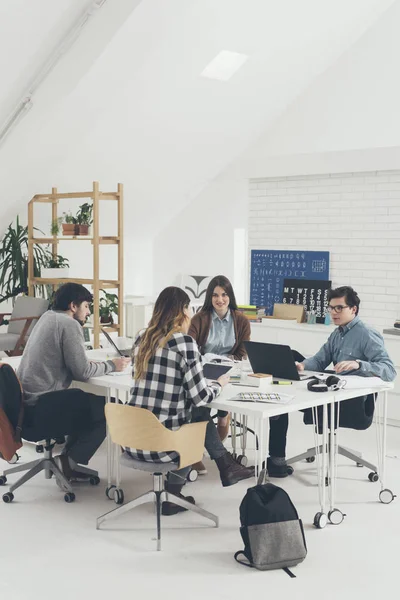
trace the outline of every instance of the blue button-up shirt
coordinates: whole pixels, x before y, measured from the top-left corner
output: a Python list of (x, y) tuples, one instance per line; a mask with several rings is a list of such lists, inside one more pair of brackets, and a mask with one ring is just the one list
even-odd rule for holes
[(212, 353), (225, 356), (230, 354), (236, 342), (233, 320), (230, 309), (222, 320), (220, 319), (214, 309), (212, 313), (211, 325), (207, 341), (204, 347), (204, 353)]
[(303, 362), (304, 369), (314, 371), (321, 371), (327, 368), (331, 362), (335, 365), (340, 362), (357, 360), (360, 364), (360, 369), (349, 372), (362, 376), (376, 376), (385, 381), (392, 381), (396, 376), (394, 365), (385, 348), (383, 338), (380, 333), (366, 326), (357, 315), (351, 322), (344, 326), (339, 326), (329, 337), (317, 354)]

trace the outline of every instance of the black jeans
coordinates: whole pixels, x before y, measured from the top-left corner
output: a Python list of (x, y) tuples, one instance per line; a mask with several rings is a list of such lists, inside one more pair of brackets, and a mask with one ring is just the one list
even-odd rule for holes
[(37, 441), (49, 438), (56, 438), (66, 436), (66, 445), (63, 452), (78, 463), (87, 464), (105, 438), (106, 434), (106, 426), (104, 410), (105, 398), (77, 389), (67, 389), (44, 394), (38, 398), (36, 404), (32, 406), (28, 405), (24, 406), (24, 416), (22, 432), (22, 437), (29, 441)]
[(286, 457), (286, 444), (288, 425), (289, 420), (288, 418), (288, 414), (282, 414), (278, 418), (270, 419), (270, 426), (269, 449), (269, 455), (275, 457)]

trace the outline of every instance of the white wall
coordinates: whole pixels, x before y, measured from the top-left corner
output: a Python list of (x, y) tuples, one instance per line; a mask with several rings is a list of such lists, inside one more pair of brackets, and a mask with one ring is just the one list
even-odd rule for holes
[(154, 295), (157, 295), (166, 285), (179, 285), (181, 274), (215, 275), (224, 274), (234, 282), (234, 229), (239, 228), (247, 228), (247, 181), (241, 180), (219, 178), (212, 183), (186, 208), (173, 221), (163, 232), (156, 237), (154, 245)]
[(250, 182), (249, 225), (249, 249), (282, 249), (330, 251), (330, 276), (333, 286), (352, 285), (361, 297), (361, 317), (379, 329), (391, 326), (400, 315), (400, 241), (399, 237), (400, 217), (400, 171), (358, 173), (344, 173), (335, 175), (276, 178), (258, 180)]

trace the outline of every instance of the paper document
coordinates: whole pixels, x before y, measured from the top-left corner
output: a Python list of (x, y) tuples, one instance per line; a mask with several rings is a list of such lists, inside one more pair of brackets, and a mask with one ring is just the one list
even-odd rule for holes
[(252, 402), (263, 403), (286, 404), (293, 400), (294, 396), (286, 394), (278, 393), (250, 392), (242, 392), (229, 400), (236, 401)]
[(202, 360), (203, 364), (207, 363), (211, 363), (215, 362), (221, 364), (229, 364), (233, 366), (234, 362), (226, 356), (224, 356), (212, 353), (207, 353), (202, 356)]
[(114, 371), (110, 373), (109, 374), (109, 375), (116, 376), (122, 376), (131, 375), (132, 373), (132, 366), (130, 365), (122, 371)]
[(378, 377), (366, 377), (354, 375), (340, 376), (339, 374), (340, 379), (346, 381), (346, 386), (345, 384), (344, 389), (349, 389), (372, 388), (378, 388), (383, 386), (387, 383)]

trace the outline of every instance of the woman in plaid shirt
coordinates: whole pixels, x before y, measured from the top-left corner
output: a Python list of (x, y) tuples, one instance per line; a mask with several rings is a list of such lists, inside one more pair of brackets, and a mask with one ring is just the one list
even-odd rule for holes
[[(224, 375), (209, 385), (204, 377), (199, 349), (194, 339), (187, 334), (190, 324), (189, 297), (182, 289), (175, 287), (168, 287), (161, 292), (156, 302), (152, 318), (147, 329), (139, 334), (134, 342), (133, 367), (134, 384), (131, 393), (131, 405), (151, 410), (166, 427), (172, 430), (178, 429), (183, 424), (198, 420), (204, 420), (204, 416), (192, 417), (192, 408), (206, 405), (219, 395), (222, 388), (229, 380), (229, 375)], [(213, 422), (208, 416), (205, 445), (211, 457), (215, 460), (220, 472), (221, 481), (224, 486), (230, 485), (253, 475), (253, 470), (239, 465), (227, 451), (220, 440)], [(178, 455), (174, 452), (152, 452), (148, 450), (126, 448), (127, 453), (136, 459), (154, 462), (178, 462)], [(166, 489), (179, 496), (190, 467), (168, 473)], [(186, 509), (165, 501), (162, 508), (163, 515), (174, 514)], [(194, 503), (193, 497), (186, 497), (188, 501)]]

